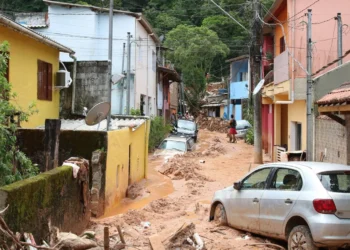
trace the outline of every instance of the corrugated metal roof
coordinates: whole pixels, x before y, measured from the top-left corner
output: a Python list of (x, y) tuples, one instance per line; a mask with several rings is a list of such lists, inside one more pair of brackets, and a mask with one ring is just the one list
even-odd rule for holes
[(328, 94), (323, 97), (319, 100), (317, 102), (318, 105), (340, 104), (347, 103), (345, 102), (350, 102), (350, 82), (349, 82), (341, 85), (339, 88), (335, 89)]
[(0, 25), (7, 27), (17, 32), (27, 36), (42, 43), (55, 48), (62, 52), (70, 53), (74, 54), (75, 52), (71, 49), (37, 32), (33, 30), (19, 24), (13, 21), (7, 17), (1, 14), (0, 15)]
[(47, 27), (48, 25), (47, 13), (41, 12), (37, 12), (33, 13), (16, 13), (15, 16), (15, 21), (20, 24), (26, 27), (31, 28), (38, 28)]
[[(61, 120), (61, 130), (68, 130), (89, 131), (106, 131), (107, 124), (107, 120), (105, 120), (101, 121), (100, 126), (96, 125), (92, 126), (87, 125), (83, 119), (77, 120), (63, 120), (65, 119)], [(110, 129), (113, 130), (117, 130), (122, 129), (126, 127), (132, 127), (134, 131), (135, 130), (145, 122), (145, 119), (141, 119), (135, 118), (137, 119), (111, 119), (111, 124)], [(45, 129), (45, 125), (40, 125), (42, 126), (36, 127), (39, 129)]]

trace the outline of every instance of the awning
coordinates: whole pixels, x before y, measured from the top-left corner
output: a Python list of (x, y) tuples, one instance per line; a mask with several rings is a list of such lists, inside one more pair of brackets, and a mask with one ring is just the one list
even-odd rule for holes
[(200, 107), (203, 107), (201, 108), (210, 107), (217, 107), (224, 106), (224, 104), (222, 103), (218, 103), (220, 104), (214, 103), (216, 104), (206, 104)]
[(166, 73), (169, 80), (171, 80), (175, 82), (181, 82), (181, 78), (180, 76), (175, 70), (167, 68), (162, 66), (158, 66), (158, 71)]

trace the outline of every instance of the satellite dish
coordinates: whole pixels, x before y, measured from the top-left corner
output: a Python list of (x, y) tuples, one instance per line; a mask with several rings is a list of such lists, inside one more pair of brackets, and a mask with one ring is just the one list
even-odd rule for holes
[(255, 88), (253, 92), (253, 95), (256, 95), (258, 92), (259, 94), (259, 92), (263, 86), (263, 85), (265, 81), (266, 80), (262, 79)]
[(92, 126), (98, 124), (99, 124), (97, 130), (99, 129), (100, 123), (102, 120), (106, 119), (107, 116), (111, 108), (111, 106), (109, 102), (103, 102), (94, 106), (87, 114), (85, 121), (87, 125)]

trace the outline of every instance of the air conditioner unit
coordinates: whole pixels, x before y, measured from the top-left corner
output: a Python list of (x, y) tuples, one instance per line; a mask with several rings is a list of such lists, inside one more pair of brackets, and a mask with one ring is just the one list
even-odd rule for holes
[(59, 70), (56, 74), (56, 84), (55, 88), (58, 89), (68, 88), (71, 85), (72, 81), (71, 77), (70, 76), (70, 72), (69, 72), (65, 70)]

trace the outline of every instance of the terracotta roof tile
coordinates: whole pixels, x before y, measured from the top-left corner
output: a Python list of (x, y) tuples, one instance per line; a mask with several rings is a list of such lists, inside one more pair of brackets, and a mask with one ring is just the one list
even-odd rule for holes
[(324, 96), (319, 100), (317, 102), (318, 105), (341, 104), (346, 102), (350, 102), (350, 82), (348, 82), (343, 84), (339, 87), (340, 88), (335, 89), (328, 94)]

